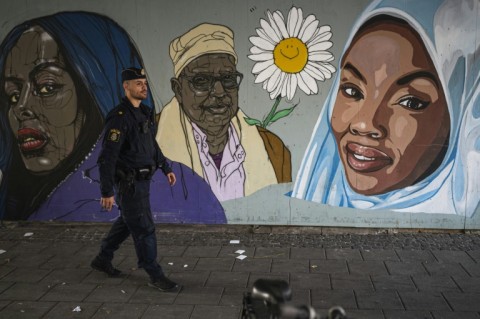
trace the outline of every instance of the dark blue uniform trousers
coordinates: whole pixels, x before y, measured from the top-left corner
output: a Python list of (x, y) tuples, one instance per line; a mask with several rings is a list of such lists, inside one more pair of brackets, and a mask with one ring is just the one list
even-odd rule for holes
[(131, 234), (133, 239), (138, 260), (138, 267), (144, 269), (149, 275), (152, 281), (154, 281), (164, 274), (157, 260), (157, 244), (154, 224), (150, 207), (150, 180), (143, 180), (141, 181), (135, 181), (132, 187), (122, 193), (117, 192), (117, 201), (121, 214), (113, 224), (107, 236), (102, 240), (100, 257), (105, 260), (112, 261), (114, 253), (127, 238)]

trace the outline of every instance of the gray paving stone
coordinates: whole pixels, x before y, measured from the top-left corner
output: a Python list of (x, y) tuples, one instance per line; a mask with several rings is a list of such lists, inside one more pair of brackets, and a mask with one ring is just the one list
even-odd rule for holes
[(255, 251), (254, 259), (255, 258), (264, 258), (268, 259), (277, 258), (286, 258), (288, 259), (290, 255), (290, 250), (287, 246), (286, 248), (282, 247), (257, 247)]
[(6, 307), (6, 306), (12, 302), (5, 300), (4, 301), (0, 301), (0, 311)]
[(193, 310), (194, 305), (150, 305), (145, 312), (141, 318), (144, 319), (190, 319), (191, 314)]
[(384, 310), (384, 314), (386, 319), (431, 319), (433, 318), (430, 312), (426, 311), (412, 311), (406, 310), (408, 311), (396, 310)]
[(272, 259), (254, 258), (248, 258), (241, 260), (236, 259), (233, 267), (233, 271), (246, 272), (270, 272), (271, 269)]
[(324, 273), (328, 274), (343, 273), (348, 273), (348, 269), (347, 264), (345, 260), (310, 260), (310, 272), (313, 273)]
[(338, 274), (332, 274), (331, 277), (332, 286), (334, 290), (344, 290), (367, 291), (373, 291), (374, 289), (373, 283), (368, 275), (360, 275)]
[(404, 310), (403, 305), (397, 293), (393, 291), (370, 292), (364, 291), (355, 291), (356, 296), (359, 309), (395, 309)]
[(374, 286), (376, 290), (387, 290), (408, 291), (416, 291), (417, 289), (414, 283), (409, 275), (372, 275), (371, 278)]
[(464, 261), (470, 262), (474, 261), (473, 259), (467, 252), (463, 251), (440, 250), (439, 250), (432, 250), (431, 252), (439, 262), (451, 263), (455, 263), (466, 262)]
[(60, 255), (65, 257), (68, 256), (73, 256), (78, 253), (78, 252), (84, 248), (84, 244), (80, 242), (53, 242), (53, 243), (41, 251), (44, 253), (48, 253), (54, 255)]
[(219, 305), (230, 306), (242, 306), (243, 298), (244, 294), (248, 291), (246, 288), (238, 288), (226, 287), (222, 295), (220, 300)]
[(148, 305), (144, 304), (138, 304), (116, 303), (104, 303), (98, 310), (92, 318), (93, 319), (107, 318), (124, 319), (139, 319), (146, 310)]
[(250, 275), (248, 283), (248, 287), (251, 291), (251, 287), (252, 288), (254, 283), (259, 279), (281, 280), (282, 280), (290, 284), (289, 273), (265, 273), (251, 272)]
[(249, 272), (232, 272), (212, 271), (205, 286), (210, 287), (238, 287), (245, 288), (247, 285), (249, 277)]
[(16, 267), (23, 267), (27, 265), (32, 268), (40, 267), (40, 266), (44, 264), (55, 255), (48, 254), (36, 253), (31, 253), (25, 252), (24, 254), (16, 256), (10, 261), (9, 265)]
[(210, 275), (210, 271), (193, 271), (191, 272), (172, 272), (168, 277), (182, 286), (192, 286), (203, 287), (207, 281)]
[(374, 275), (387, 275), (388, 273), (387, 269), (383, 261), (377, 260), (362, 261), (356, 260), (347, 261), (348, 268), (350, 274), (355, 275), (369, 274)]
[(394, 261), (398, 261), (400, 260), (395, 250), (391, 249), (374, 249), (362, 250), (361, 248), (360, 252), (362, 256), (365, 261), (374, 260), (384, 261), (389, 260)]
[(52, 288), (45, 284), (35, 283), (16, 283), (10, 286), (0, 294), (0, 300), (6, 300), (19, 301), (17, 300), (26, 301), (36, 301), (48, 291)]
[(217, 257), (220, 251), (221, 247), (222, 246), (188, 246), (186, 250), (183, 255), (185, 256), (192, 257)]
[(11, 303), (6, 307), (0, 311), (0, 318), (5, 319), (25, 319), (40, 318), (55, 306), (55, 302), (47, 302), (25, 301), (16, 301)]
[(246, 252), (242, 253), (248, 257), (248, 258), (252, 258), (255, 254), (255, 247), (248, 247), (236, 245), (233, 246), (231, 245), (227, 246), (222, 246), (220, 252), (218, 253), (218, 257), (236, 257), (240, 254), (235, 252), (239, 250), (243, 250)]
[(43, 301), (78, 301), (78, 302), (82, 301), (96, 288), (96, 284), (88, 284), (76, 283), (74, 284), (57, 284), (44, 295), (41, 299)]
[(178, 294), (179, 290), (174, 291), (170, 292), (162, 292), (157, 289), (150, 287), (145, 284), (141, 286), (134, 292), (132, 297), (128, 301), (129, 303), (133, 303), (154, 304), (169, 305), (173, 304)]
[(79, 283), (83, 281), (88, 275), (92, 271), (85, 269), (78, 269), (71, 268), (67, 269), (58, 269), (50, 271), (51, 272), (40, 281), (42, 282), (51, 285), (62, 283)]
[(311, 294), (312, 306), (317, 309), (317, 308), (324, 309), (328, 309), (333, 306), (340, 306), (346, 309), (357, 309), (357, 305), (355, 299), (353, 291), (349, 291), (345, 290), (341, 291), (333, 290), (322, 289), (320, 290), (316, 289), (312, 289)]
[(104, 302), (108, 303), (127, 302), (134, 294), (138, 288), (137, 286), (119, 285), (108, 285), (104, 284), (102, 285), (98, 285), (83, 301), (90, 302)]
[(196, 305), (194, 309), (190, 318), (193, 319), (204, 319), (206, 318), (213, 319), (238, 318), (240, 314), (242, 308), (231, 306), (214, 306)]
[(418, 261), (423, 262), (427, 261), (431, 262), (436, 261), (435, 257), (434, 256), (430, 251), (426, 250), (401, 250), (397, 249), (396, 252), (399, 256), (402, 261), (406, 262), (410, 261), (414, 261), (416, 262)]
[(290, 287), (293, 289), (325, 289), (329, 290), (331, 287), (330, 276), (327, 274), (323, 274), (319, 273), (315, 274), (311, 273), (290, 273)]
[(281, 272), (302, 273), (308, 273), (309, 271), (309, 260), (307, 259), (273, 259), (272, 262), (271, 272)]
[(289, 303), (295, 306), (306, 305), (311, 305), (311, 301), (310, 290), (308, 289), (292, 289), (292, 297), (290, 302), (289, 300)]
[(473, 312), (445, 312), (433, 311), (432, 313), (434, 318), (437, 319), (479, 319), (480, 317), (479, 313)]
[[(194, 257), (183, 256), (181, 257), (174, 256), (170, 256), (168, 257), (164, 257), (161, 259), (161, 263), (162, 267), (167, 267), (168, 264), (169, 270), (177, 272), (180, 271), (193, 271), (199, 259), (200, 258)], [(170, 266), (169, 263), (170, 263), (174, 264)], [(187, 267), (184, 266), (187, 265)]]
[(392, 275), (428, 275), (428, 273), (425, 268), (421, 262), (404, 262), (386, 261), (385, 264), (387, 268), (389, 273)]
[(478, 263), (480, 263), (480, 249), (476, 249), (478, 250), (473, 250), (467, 251), (467, 254), (472, 258)]
[(2, 281), (17, 282), (24, 282), (29, 283), (27, 282), (33, 283), (38, 282), (47, 276), (50, 272), (50, 270), (39, 269), (37, 268), (32, 268), (18, 268), (8, 274), (1, 279)]
[(126, 276), (116, 277), (110, 277), (105, 274), (105, 273), (98, 271), (94, 270), (90, 270), (89, 274), (84, 278), (82, 282), (85, 283), (103, 284), (110, 285), (118, 285), (122, 283), (126, 280)]
[(218, 305), (224, 288), (220, 287), (182, 287), (175, 301), (175, 304), (200, 305)]
[[(135, 256), (126, 256), (120, 261), (117, 260), (117, 264), (115, 267), (122, 271), (122, 272), (136, 270), (138, 269), (138, 258)], [(162, 267), (165, 265), (161, 265)]]
[(15, 284), (14, 282), (4, 282), (0, 281), (0, 294)]
[(348, 318), (363, 319), (384, 319), (383, 311), (379, 310), (353, 310), (349, 309), (346, 314), (347, 314)]
[(460, 288), (463, 292), (480, 293), (480, 277), (466, 277), (462, 276), (458, 277), (454, 276), (452, 278)]
[(470, 276), (475, 277), (480, 277), (480, 263), (472, 262), (462, 262), (461, 264), (464, 269), (468, 272)]
[(184, 255), (185, 252), (187, 248), (187, 246), (181, 245), (157, 245), (157, 250), (159, 258), (160, 257), (167, 257), (176, 256), (178, 257)]
[(433, 275), (435, 276), (423, 275), (413, 275), (412, 278), (415, 284), (420, 291), (433, 291), (438, 292), (451, 291), (455, 291), (460, 292), (459, 288), (456, 284), (451, 277), (447, 276)]
[(0, 262), (1, 267), (0, 268), (0, 281), (1, 281), (3, 277), (9, 274), (17, 268), (13, 266), (6, 264), (8, 265), (2, 265)]
[(231, 257), (215, 258), (202, 258), (204, 257), (200, 258), (195, 266), (194, 270), (197, 271), (197, 270), (202, 271), (231, 271), (232, 268), (235, 262), (235, 259)]
[(330, 249), (326, 249), (326, 258), (336, 260), (334, 259), (343, 260), (363, 260), (360, 250), (356, 249), (347, 249), (337, 248), (333, 249), (329, 248)]
[[(73, 302), (58, 302), (45, 316), (45, 318), (51, 319), (82, 318), (86, 319), (91, 317), (95, 314), (102, 304), (100, 303), (95, 303)], [(81, 311), (73, 311), (77, 306), (80, 307)]]
[(459, 276), (469, 276), (468, 274), (462, 266), (458, 263), (450, 263), (428, 262), (424, 262), (423, 264), (427, 270), (430, 275), (436, 275)]
[(453, 308), (454, 311), (473, 311), (480, 312), (480, 294), (476, 293), (466, 293), (450, 292), (446, 292), (443, 294)]
[(399, 291), (400, 297), (404, 305), (407, 310), (425, 310), (427, 311), (433, 309), (441, 311), (452, 311), (441, 294), (436, 292), (415, 292)]
[(326, 259), (326, 255), (325, 250), (324, 248), (300, 247), (293, 247), (291, 248), (290, 249), (290, 258), (293, 259)]

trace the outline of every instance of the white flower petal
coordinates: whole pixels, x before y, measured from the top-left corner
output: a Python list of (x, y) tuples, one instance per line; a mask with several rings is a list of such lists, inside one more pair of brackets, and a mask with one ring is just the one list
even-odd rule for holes
[(307, 64), (304, 69), (307, 73), (316, 79), (316, 80), (323, 81), (325, 80), (325, 77), (323, 73), (318, 69), (314, 67), (307, 63)]
[(327, 50), (332, 47), (333, 43), (329, 41), (323, 41), (325, 42), (320, 42), (310, 46), (307, 45), (309, 53), (310, 52)]
[(298, 32), (302, 24), (303, 20), (303, 16), (302, 11), (300, 8), (292, 7), (290, 11), (289, 12), (287, 22), (287, 30), (290, 38), (291, 37), (296, 37), (298, 36)]
[(282, 85), (281, 92), (281, 96), (284, 97), (287, 95), (287, 87), (290, 82), (290, 77), (293, 75), (289, 73), (287, 73), (284, 81)]
[(299, 88), (308, 95), (312, 94), (311, 93), (311, 91), (303, 79), (300, 75), (301, 73), (300, 74), (296, 74), (297, 79)]
[(271, 51), (267, 51), (259, 48), (255, 46), (253, 46), (250, 48), (250, 52), (253, 54), (260, 54), (269, 52)]
[(336, 70), (335, 67), (328, 63), (316, 62), (311, 62), (311, 61), (307, 63), (312, 67), (318, 69), (324, 75), (326, 79), (330, 79), (332, 75)]
[(289, 82), (289, 84), (287, 88), (287, 100), (292, 100), (295, 94), (297, 87), (297, 79), (296, 74), (292, 74), (290, 77)]
[(272, 43), (266, 40), (261, 37), (253, 36), (252, 35), (249, 39), (251, 43), (260, 48), (266, 50), (273, 51), (273, 50), (275, 47)]
[(285, 38), (289, 38), (288, 32), (286, 28), (284, 20), (282, 15), (281, 12), (277, 11), (273, 13), (273, 17), (275, 22), (281, 33), (284, 39)]
[(260, 37), (271, 43), (271, 44), (275, 46), (276, 44), (276, 43), (262, 28), (258, 28), (257, 27), (256, 32), (258, 35)]
[(274, 72), (272, 76), (268, 79), (267, 84), (267, 91), (270, 92), (274, 91), (274, 90), (278, 85), (280, 81), (280, 75), (282, 71), (281, 70), (277, 68)]
[(301, 8), (298, 8), (297, 12), (299, 19), (298, 17), (298, 22), (295, 28), (294, 32), (294, 36), (297, 37), (298, 37), (300, 31), (303, 24), (303, 13)]
[(281, 34), (279, 30), (277, 29), (276, 31), (268, 22), (263, 19), (261, 19), (260, 22), (261, 26), (271, 39), (276, 43), (280, 42), (281, 38)]
[(272, 60), (266, 60), (268, 61), (264, 61), (255, 63), (254, 67), (252, 68), (252, 72), (253, 74), (257, 74), (264, 70), (268, 67), (274, 63), (274, 61)]
[(322, 41), (326, 41), (330, 39), (332, 35), (330, 26), (326, 25), (324, 25), (317, 29), (315, 33), (312, 37), (311, 42), (313, 43), (317, 43)]
[(318, 88), (315, 79), (306, 72), (303, 71), (299, 73), (299, 76), (301, 76), (303, 80), (310, 89), (313, 95), (318, 93)]
[(336, 72), (336, 68), (332, 65), (329, 63), (324, 63), (320, 62), (320, 64), (319, 62), (320, 66), (324, 67), (330, 71), (331, 73), (335, 73)]
[(308, 60), (313, 61), (329, 61), (329, 59), (333, 59), (333, 54), (327, 51), (315, 51), (313, 52), (309, 52), (308, 59)]
[(266, 68), (266, 69), (259, 73), (255, 80), (255, 83), (259, 83), (263, 82), (272, 76), (275, 70), (278, 69), (276, 65), (274, 64), (272, 64), (272, 65)]
[(319, 22), (320, 21), (316, 20), (314, 15), (309, 15), (305, 20), (301, 29), (299, 33), (299, 37), (304, 43), (308, 41), (312, 37), (318, 26)]
[(262, 87), (265, 91), (267, 87), (267, 81), (265, 81), (262, 83)]
[(280, 41), (282, 38), (282, 33), (278, 27), (272, 14), (270, 11), (267, 11), (267, 16), (269, 20), (271, 26), (274, 30), (277, 35), (278, 35)]
[(266, 53), (254, 54), (248, 55), (248, 58), (254, 61), (265, 61), (273, 59), (273, 53), (271, 52), (264, 52)]
[(273, 99), (280, 95), (285, 82), (287, 77), (287, 74), (283, 72), (281, 72), (280, 76), (280, 80), (276, 88), (271, 92), (270, 97)]

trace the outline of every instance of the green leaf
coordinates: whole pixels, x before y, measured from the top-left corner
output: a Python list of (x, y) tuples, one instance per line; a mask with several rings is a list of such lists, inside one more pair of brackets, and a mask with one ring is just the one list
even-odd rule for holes
[(294, 110), (297, 105), (296, 105), (292, 107), (287, 109), (281, 110), (275, 113), (268, 124), (273, 123), (282, 118), (287, 116)]
[(248, 124), (253, 126), (254, 125), (261, 126), (262, 122), (259, 120), (247, 117), (244, 117), (244, 118), (247, 123)]

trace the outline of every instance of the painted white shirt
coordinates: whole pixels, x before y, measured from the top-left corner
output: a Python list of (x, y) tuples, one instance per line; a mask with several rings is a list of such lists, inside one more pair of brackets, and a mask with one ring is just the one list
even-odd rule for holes
[(228, 132), (228, 140), (223, 152), (220, 169), (217, 168), (214, 161), (209, 152), (209, 147), (206, 139), (206, 135), (200, 130), (196, 124), (192, 123), (194, 137), (203, 170), (203, 176), (205, 180), (210, 186), (219, 201), (224, 201), (232, 199), (239, 198), (244, 196), (245, 173), (243, 166), (246, 154), (244, 149), (240, 143), (238, 136), (234, 127), (231, 123)]

